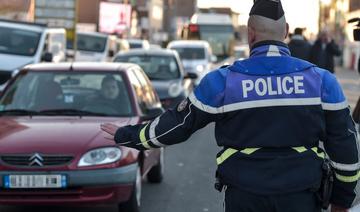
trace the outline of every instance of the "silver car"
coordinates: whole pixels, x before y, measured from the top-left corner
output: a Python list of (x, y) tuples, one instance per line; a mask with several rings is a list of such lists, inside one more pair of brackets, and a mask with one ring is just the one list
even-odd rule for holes
[(177, 53), (173, 50), (161, 49), (153, 49), (149, 50), (141, 49), (136, 49), (126, 52), (120, 53), (115, 56), (113, 62), (126, 62), (140, 65), (152, 83), (159, 96), (164, 108), (174, 107), (189, 95), (193, 87), (192, 79), (196, 78), (197, 76), (193, 74), (185, 74), (183, 68), (182, 64)]
[(213, 55), (210, 45), (207, 41), (197, 40), (176, 40), (178, 41), (173, 41), (168, 44), (167, 48), (169, 49), (176, 50), (180, 56), (183, 65), (186, 73), (192, 73), (197, 75), (197, 79), (195, 80), (195, 84), (198, 85), (204, 76), (211, 71), (213, 63), (215, 63), (217, 59), (215, 55)]

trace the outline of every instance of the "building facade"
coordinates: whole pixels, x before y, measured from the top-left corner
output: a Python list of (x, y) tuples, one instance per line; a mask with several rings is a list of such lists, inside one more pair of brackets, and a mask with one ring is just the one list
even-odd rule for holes
[(172, 40), (177, 39), (181, 29), (183, 25), (189, 21), (191, 17), (196, 11), (196, 9), (197, 1), (193, 0), (164, 0), (164, 20), (163, 25), (164, 31), (166, 34), (167, 40)]
[(163, 17), (164, 19), (163, 10), (163, 0), (78, 0), (78, 7), (81, 8), (78, 12), (78, 23), (80, 23), (80, 26), (89, 26), (93, 25), (97, 32), (99, 29), (100, 2), (107, 2), (124, 4), (128, 4), (132, 6), (131, 15), (131, 25), (126, 33), (121, 33), (119, 36), (126, 38), (127, 37), (133, 37), (137, 38), (148, 39), (154, 42), (157, 42), (159, 38), (159, 34), (163, 29)]
[[(353, 30), (355, 27), (355, 23), (348, 23), (345, 28), (347, 37), (344, 53), (344, 66), (352, 70), (356, 70), (358, 66), (358, 59), (360, 56), (360, 42), (356, 41), (354, 41), (353, 36)], [(349, 11), (346, 16), (346, 19), (349, 20), (353, 18), (360, 18), (360, 1), (358, 0), (349, 0)]]
[(33, 21), (34, 17), (34, 0), (0, 0), (1, 7), (0, 8), (0, 18), (13, 20), (24, 21)]

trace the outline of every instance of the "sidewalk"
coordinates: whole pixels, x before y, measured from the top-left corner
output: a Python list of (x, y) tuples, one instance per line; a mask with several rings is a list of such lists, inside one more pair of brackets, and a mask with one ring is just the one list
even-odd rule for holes
[(351, 70), (340, 67), (336, 67), (336, 76), (342, 87), (349, 103), (352, 109), (353, 108), (354, 108), (357, 101), (360, 95), (360, 74), (356, 71)]
[[(340, 67), (337, 67), (336, 71), (336, 75), (338, 80), (342, 86), (343, 89), (350, 105), (352, 109), (354, 108), (357, 101), (360, 95), (360, 74), (356, 71), (351, 70)], [(349, 211), (352, 212), (359, 212), (360, 210), (360, 197), (358, 194), (355, 200), (355, 206)], [(357, 186), (356, 191), (359, 195), (360, 191), (360, 185), (358, 182)]]

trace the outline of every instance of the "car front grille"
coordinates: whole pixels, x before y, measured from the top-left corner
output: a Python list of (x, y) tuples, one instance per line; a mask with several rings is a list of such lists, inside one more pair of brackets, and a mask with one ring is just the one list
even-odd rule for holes
[(30, 167), (28, 168), (55, 166), (61, 166), (69, 164), (72, 160), (73, 158), (72, 156), (56, 155), (40, 155), (40, 157), (35, 157), (31, 154), (32, 155), (6, 155), (0, 156), (0, 161), (6, 165), (24, 167)]

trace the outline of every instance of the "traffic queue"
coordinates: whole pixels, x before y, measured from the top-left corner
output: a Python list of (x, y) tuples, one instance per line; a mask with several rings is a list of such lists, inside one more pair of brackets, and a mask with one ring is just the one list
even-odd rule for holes
[[(144, 177), (151, 183), (160, 183), (164, 175), (164, 148), (144, 152), (117, 145), (104, 138), (99, 126), (105, 122), (112, 122), (120, 126), (131, 124), (145, 123), (161, 114), (165, 109), (174, 107), (189, 96), (198, 81), (210, 71), (212, 63), (217, 59), (212, 55), (210, 45), (205, 41), (183, 41), (183, 47), (171, 45), (166, 50), (150, 44), (147, 40), (133, 39), (119, 39), (114, 36), (93, 32), (78, 32), (76, 46), (66, 45), (65, 29), (50, 29), (46, 25), (4, 20), (0, 20), (0, 31), (5, 33), (0, 34), (0, 60), (7, 62), (1, 67), (0, 126), (0, 176), (2, 180), (0, 192), (0, 204), (60, 205), (116, 205), (121, 212), (136, 212), (140, 210), (142, 181)], [(190, 69), (184, 67), (184, 62), (188, 61), (186, 66)], [(188, 58), (189, 53), (195, 57)]]

